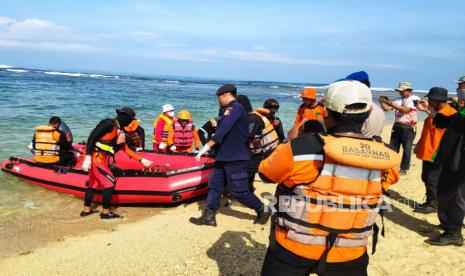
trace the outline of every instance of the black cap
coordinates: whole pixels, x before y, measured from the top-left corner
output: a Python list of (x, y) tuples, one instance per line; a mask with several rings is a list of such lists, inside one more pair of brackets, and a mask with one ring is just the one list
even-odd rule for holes
[(225, 93), (230, 93), (234, 95), (235, 97), (237, 94), (237, 88), (232, 84), (224, 84), (216, 91), (216, 95), (218, 96)]
[(124, 108), (116, 109), (116, 113), (119, 114), (121, 113), (126, 114), (132, 119), (136, 116), (135, 112), (132, 108), (128, 107), (122, 107)]
[(264, 101), (263, 106), (265, 108), (272, 108), (279, 109), (280, 105), (279, 107), (279, 102), (275, 99), (268, 99)]
[(426, 97), (427, 97), (434, 100), (442, 101), (446, 101), (448, 100), (447, 93), (448, 95), (448, 91), (444, 88), (440, 87), (434, 87), (430, 89), (429, 92)]

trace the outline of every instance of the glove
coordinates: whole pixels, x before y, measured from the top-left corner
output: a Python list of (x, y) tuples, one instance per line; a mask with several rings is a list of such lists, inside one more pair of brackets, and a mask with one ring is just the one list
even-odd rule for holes
[(203, 155), (210, 150), (210, 145), (209, 147), (207, 143), (205, 146), (200, 149), (195, 157), (195, 159), (198, 163), (199, 162), (202, 155)]
[(32, 151), (33, 147), (33, 143), (31, 143), (28, 145), (28, 149), (31, 149)]
[(82, 164), (82, 169), (87, 172), (88, 172), (91, 166), (91, 155), (86, 155), (84, 160)]
[(197, 148), (195, 148), (194, 152), (196, 155), (199, 151), (199, 149)]
[(164, 142), (163, 142), (159, 144), (159, 149), (162, 150), (166, 148), (167, 146), (168, 145)]
[(175, 150), (176, 152), (177, 147), (174, 145), (173, 144), (170, 148), (170, 150), (174, 152)]
[(143, 167), (149, 167), (153, 165), (153, 162), (149, 160), (143, 158), (139, 161), (145, 166)]
[(137, 152), (141, 151), (144, 149), (141, 147), (136, 147), (135, 150)]

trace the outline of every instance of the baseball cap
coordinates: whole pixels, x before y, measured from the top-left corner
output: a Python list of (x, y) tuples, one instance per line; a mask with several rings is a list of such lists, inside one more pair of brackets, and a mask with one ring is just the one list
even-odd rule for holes
[(124, 108), (116, 109), (116, 113), (119, 114), (121, 113), (126, 114), (131, 118), (134, 118), (136, 114), (135, 115), (135, 111), (132, 108), (128, 107), (122, 107)]
[(370, 110), (372, 103), (372, 95), (370, 89), (364, 84), (358, 81), (339, 81), (333, 83), (329, 85), (325, 93), (324, 100), (325, 98), (325, 106), (329, 109), (335, 112), (346, 114), (358, 114), (367, 112)]
[(453, 82), (460, 84), (461, 83), (465, 83), (465, 76), (463, 76), (459, 78), (459, 79)]
[(173, 111), (176, 109), (170, 104), (164, 104), (162, 107), (162, 111), (163, 113), (171, 111)]
[(216, 95), (218, 96), (225, 93), (230, 93), (234, 95), (235, 97), (237, 94), (237, 89), (235, 85), (231, 84), (224, 84), (216, 91)]
[(448, 95), (448, 91), (444, 88), (440, 87), (435, 87), (431, 88), (426, 96), (427, 98), (440, 101), (446, 101), (448, 100), (447, 93)]
[(300, 97), (303, 98), (312, 99), (316, 100), (317, 98), (317, 90), (315, 88), (311, 87), (304, 87), (301, 91)]
[(395, 88), (396, 91), (403, 92), (406, 90), (413, 90), (412, 85), (410, 82), (401, 81), (403, 82), (400, 82), (397, 88)]

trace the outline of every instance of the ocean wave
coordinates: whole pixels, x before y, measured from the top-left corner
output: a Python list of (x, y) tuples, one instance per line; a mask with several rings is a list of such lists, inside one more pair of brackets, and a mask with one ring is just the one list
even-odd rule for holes
[(281, 86), (277, 86), (273, 85), (274, 86), (270, 86), (269, 88), (274, 89), (279, 89), (280, 87)]
[(0, 64), (0, 69), (13, 68), (13, 66)]
[(18, 69), (6, 69), (6, 71), (16, 73), (24, 73), (29, 72), (28, 70)]
[(390, 88), (378, 87), (380, 88), (376, 87), (372, 87), (371, 90), (376, 91), (384, 92), (385, 91), (394, 91), (394, 89)]
[(180, 81), (176, 80), (162, 80), (162, 82), (167, 83), (180, 83)]
[(44, 72), (44, 74), (51, 75), (65, 76), (74, 77), (81, 77), (100, 78), (110, 78), (119, 79), (119, 76), (110, 75), (94, 74), (77, 73), (59, 72), (51, 71), (47, 71), (49, 72)]

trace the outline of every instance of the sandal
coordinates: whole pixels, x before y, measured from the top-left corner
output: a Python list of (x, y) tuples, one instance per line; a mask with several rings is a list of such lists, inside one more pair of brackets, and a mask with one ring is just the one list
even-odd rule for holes
[(85, 217), (91, 215), (91, 214), (96, 212), (97, 211), (93, 210), (89, 212), (87, 212), (81, 211), (80, 215), (81, 217)]
[(115, 213), (111, 212), (112, 213), (104, 214), (101, 213), (100, 216), (101, 219), (112, 219), (121, 218), (121, 216)]

